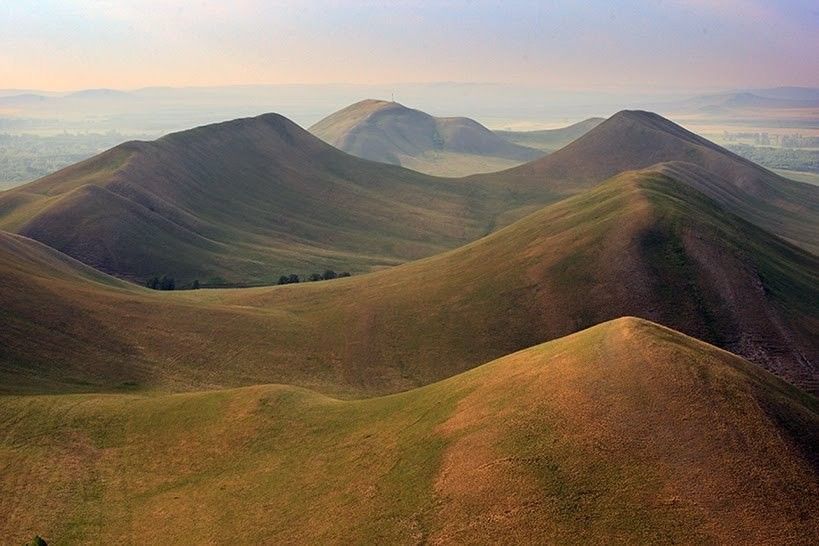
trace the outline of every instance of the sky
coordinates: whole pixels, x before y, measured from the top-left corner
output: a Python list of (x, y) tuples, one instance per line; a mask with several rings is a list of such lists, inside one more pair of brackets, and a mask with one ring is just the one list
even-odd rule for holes
[(60, 90), (250, 84), (432, 82), (493, 82), (570, 89), (620, 90), (717, 89), (795, 85), (819, 87), (819, 3), (815, 0), (627, 0), (621, 1), (345, 0), (1, 0), (0, 5), (0, 88)]

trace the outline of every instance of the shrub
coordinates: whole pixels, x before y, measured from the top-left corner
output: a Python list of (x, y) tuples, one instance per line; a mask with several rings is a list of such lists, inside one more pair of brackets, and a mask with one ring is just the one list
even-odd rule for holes
[(159, 285), (159, 290), (175, 290), (175, 282), (174, 278), (164, 275), (160, 280)]
[(278, 283), (279, 285), (299, 283), (301, 278), (296, 274), (292, 274), (288, 275), (283, 275), (279, 277)]

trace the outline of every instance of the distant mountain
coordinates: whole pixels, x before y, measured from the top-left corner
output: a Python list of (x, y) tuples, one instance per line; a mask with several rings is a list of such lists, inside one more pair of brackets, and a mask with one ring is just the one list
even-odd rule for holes
[(547, 152), (552, 152), (561, 148), (583, 135), (603, 122), (606, 118), (590, 118), (563, 128), (546, 130), (526, 131), (495, 131), (496, 134), (509, 141), (515, 144), (537, 149)]
[(539, 151), (508, 142), (477, 122), (468, 118), (458, 117), (439, 118), (394, 102), (375, 100), (365, 100), (344, 108), (313, 125), (309, 130), (324, 141), (352, 155), (379, 162), (405, 166), (429, 174), (453, 176), (498, 170), (519, 164), (543, 154)]
[(801, 87), (775, 87), (777, 88), (750, 89), (750, 93), (763, 97), (794, 101), (815, 101), (819, 100), (819, 88)]
[(281, 274), (304, 274), (329, 268), (359, 272), (433, 254), (476, 239), (490, 229), (496, 213), (514, 204), (515, 197), (483, 192), (479, 187), (431, 177), (394, 166), (357, 159), (333, 148), (281, 116), (272, 114), (206, 126), (173, 134), (152, 142), (131, 141), (29, 184), (0, 193), (0, 228), (30, 236), (105, 272), (142, 282), (149, 277), (166, 273), (184, 282), (274, 282)]
[(665, 107), (678, 112), (700, 112), (714, 114), (725, 114), (745, 109), (782, 109), (805, 108), (819, 108), (819, 96), (815, 96), (810, 90), (797, 91), (791, 90), (770, 90), (764, 95), (746, 91), (699, 96)]
[(570, 195), (592, 187), (620, 172), (646, 168), (659, 163), (669, 163), (662, 168), (674, 171), (675, 177), (704, 193), (732, 212), (815, 253), (819, 251), (819, 188), (784, 178), (705, 139), (656, 114), (640, 111), (623, 111), (613, 116), (567, 146), (545, 157), (506, 171), (469, 177), (471, 182), (483, 186), (492, 185), (525, 194), (544, 192), (563, 195)]
[(86, 99), (91, 100), (110, 99), (123, 98), (128, 97), (130, 93), (123, 91), (103, 88), (101, 89), (90, 89), (73, 92), (65, 95), (65, 98), (74, 99)]
[(15, 94), (3, 96), (0, 96), (0, 107), (5, 106), (21, 106), (40, 103), (51, 99), (51, 97), (35, 93), (22, 93), (20, 94)]

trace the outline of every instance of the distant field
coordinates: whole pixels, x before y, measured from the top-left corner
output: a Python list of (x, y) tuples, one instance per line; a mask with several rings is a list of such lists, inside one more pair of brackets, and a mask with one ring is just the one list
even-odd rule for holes
[(502, 158), (450, 152), (443, 152), (431, 151), (416, 157), (400, 156), (402, 166), (420, 172), (437, 176), (448, 177), (460, 177), (475, 174), (496, 172), (519, 165), (521, 161)]
[(62, 134), (49, 136), (0, 134), (0, 190), (7, 189), (39, 178), (90, 157), (127, 140), (134, 139), (138, 137), (112, 132), (102, 134)]
[(790, 179), (815, 185), (819, 185), (819, 173), (815, 172), (794, 171), (783, 169), (771, 169), (775, 172)]

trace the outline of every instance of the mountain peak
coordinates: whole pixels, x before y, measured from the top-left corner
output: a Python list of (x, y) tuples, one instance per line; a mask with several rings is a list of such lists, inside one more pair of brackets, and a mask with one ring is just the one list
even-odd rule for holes
[(482, 159), (481, 164), (498, 165), (487, 170), (497, 170), (519, 164), (542, 154), (538, 151), (508, 142), (476, 121), (462, 117), (437, 117), (392, 101), (366, 99), (339, 110), (310, 127), (311, 132), (326, 142), (352, 155), (379, 162), (401, 165), (430, 174), (450, 176), (473, 174), (476, 170), (456, 171), (442, 171), (440, 163), (457, 166), (465, 156), (476, 156)]

